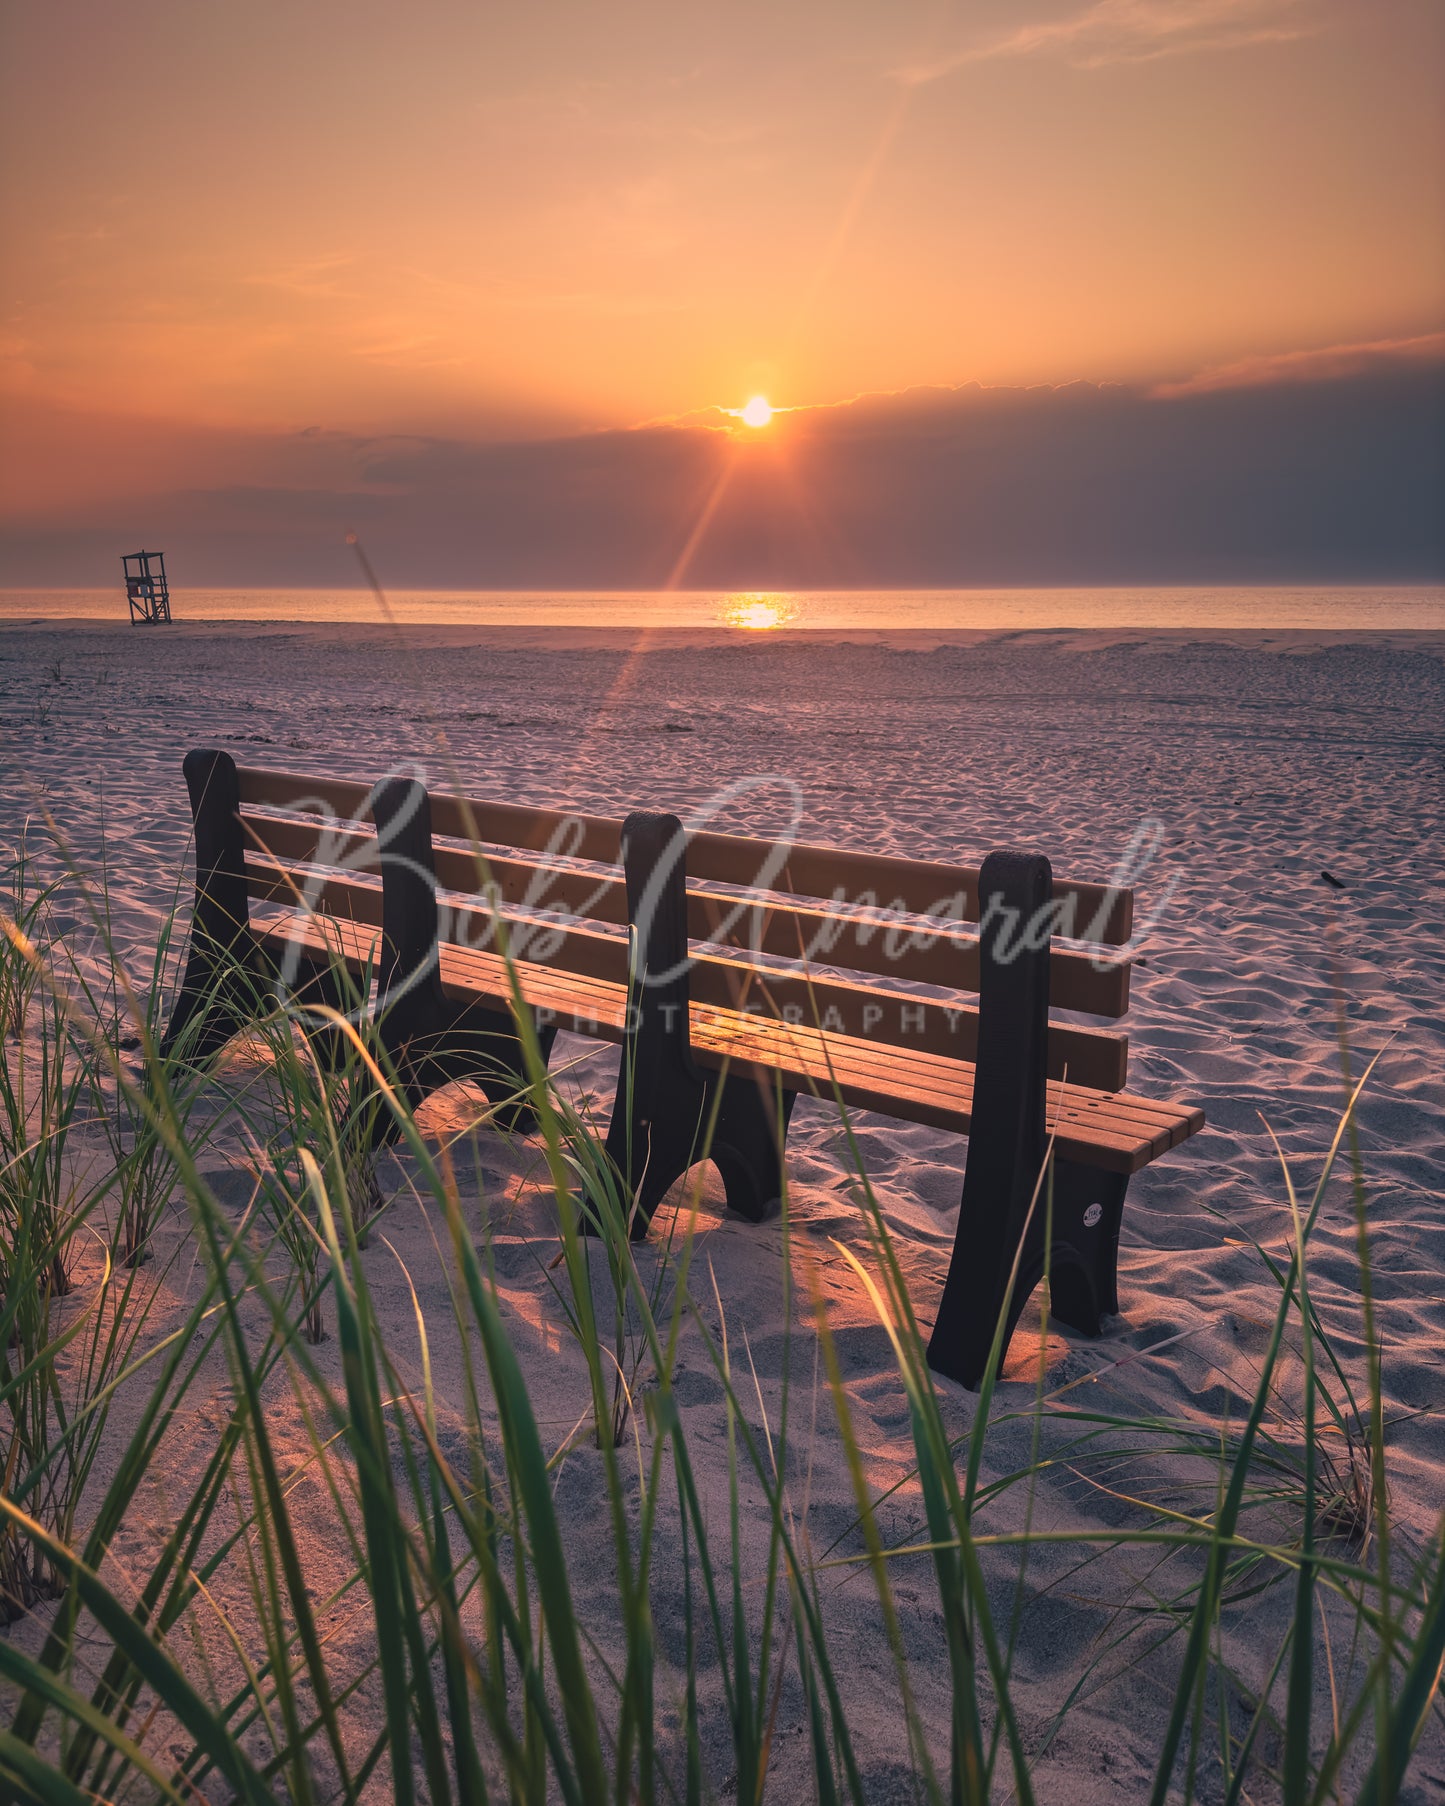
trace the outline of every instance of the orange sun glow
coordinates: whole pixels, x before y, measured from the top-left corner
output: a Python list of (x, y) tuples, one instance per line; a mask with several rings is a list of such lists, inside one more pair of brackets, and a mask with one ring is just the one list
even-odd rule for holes
[(753, 592), (738, 594), (726, 598), (722, 607), (722, 619), (731, 628), (753, 631), (774, 630), (789, 625), (798, 613), (798, 604), (788, 596)]
[(754, 395), (740, 411), (740, 417), (746, 425), (752, 428), (761, 428), (767, 426), (772, 420), (774, 411), (766, 398), (760, 395)]

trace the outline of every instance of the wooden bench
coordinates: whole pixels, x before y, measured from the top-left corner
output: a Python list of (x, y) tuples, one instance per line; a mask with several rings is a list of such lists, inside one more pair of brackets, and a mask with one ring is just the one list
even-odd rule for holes
[[(413, 1101), (450, 1078), (477, 1077), (495, 1104), (516, 1098), (521, 1064), (511, 975), (493, 936), (498, 914), (507, 923), (512, 972), (546, 1055), (558, 1027), (623, 1043), (624, 1055), (606, 1145), (634, 1200), (633, 1233), (642, 1236), (662, 1196), (705, 1151), (719, 1169), (730, 1208), (761, 1221), (778, 1205), (788, 1118), (800, 1091), (970, 1135), (959, 1227), (928, 1355), (933, 1368), (977, 1386), (1006, 1300), (1008, 1333), (1048, 1265), (1053, 1314), (1088, 1335), (1117, 1307), (1117, 1244), (1128, 1177), (1202, 1127), (1202, 1111), (1125, 1093), (1128, 1041), (1121, 1031), (1050, 1019), (1050, 1007), (1115, 1022), (1128, 1010), (1129, 960), (1130, 891), (1054, 880), (1043, 856), (999, 851), (975, 868), (685, 830), (674, 816), (639, 811), (619, 821), (427, 793), (418, 781), (394, 778), (375, 787), (237, 768), (221, 753), (186, 760), (196, 824), (198, 925), (176, 1021), (189, 993), (207, 994), (206, 947), (251, 948), (269, 972), (287, 968), (315, 992), (334, 985), (337, 957), (358, 985), (375, 968), (379, 1030)], [(381, 887), (324, 870), (379, 871)], [(275, 913), (250, 921), (248, 896)], [(1054, 1151), (1048, 1192), (1039, 1185), (1049, 1147)], [(221, 1011), (213, 1033), (233, 1032)]]

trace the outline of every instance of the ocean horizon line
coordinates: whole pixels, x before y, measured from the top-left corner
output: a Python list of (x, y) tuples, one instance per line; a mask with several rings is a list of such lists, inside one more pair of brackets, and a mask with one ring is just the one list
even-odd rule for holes
[[(287, 622), (346, 625), (392, 622), (408, 625), (597, 630), (716, 631), (756, 634), (827, 632), (983, 632), (1045, 630), (1245, 630), (1355, 632), (1445, 632), (1445, 584), (1278, 584), (991, 586), (945, 589), (791, 589), (778, 587), (679, 590), (450, 589), (440, 586), (387, 588), (384, 605), (365, 586), (239, 585), (173, 585), (170, 595), (174, 623)], [(124, 589), (116, 586), (0, 587), (0, 622), (49, 621), (126, 622), (128, 618)]]

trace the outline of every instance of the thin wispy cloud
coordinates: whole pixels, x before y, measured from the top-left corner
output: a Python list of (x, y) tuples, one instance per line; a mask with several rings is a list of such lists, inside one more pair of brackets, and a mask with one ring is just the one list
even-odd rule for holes
[(908, 85), (925, 85), (967, 66), (1003, 59), (1053, 56), (1081, 69), (1154, 61), (1163, 58), (1289, 42), (1313, 35), (1322, 27), (1308, 0), (1095, 0), (1094, 4), (1065, 17), (1022, 25), (1004, 34), (959, 46), (932, 60), (897, 70), (898, 79)]
[(1151, 393), (1162, 399), (1226, 390), (1289, 384), (1337, 381), (1383, 369), (1435, 365), (1445, 361), (1445, 331), (1417, 336), (1341, 344), (1327, 347), (1261, 355), (1205, 369), (1184, 381), (1157, 385)]

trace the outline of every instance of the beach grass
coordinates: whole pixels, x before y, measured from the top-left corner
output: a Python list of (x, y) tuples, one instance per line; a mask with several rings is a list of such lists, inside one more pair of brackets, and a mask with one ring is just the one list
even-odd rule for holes
[[(1130, 1410), (1127, 1385), (1051, 1379), (1042, 1351), (1032, 1385), (1001, 1378), (1002, 1328), (966, 1434), (942, 1407), (900, 1258), (847, 1120), (860, 1238), (831, 1252), (882, 1328), (907, 1427), (907, 1473), (880, 1484), (850, 1398), (816, 1252), (781, 1224), (785, 1341), (777, 1387), (760, 1381), (743, 1305), (719, 1288), (701, 1235), (696, 1185), (639, 1250), (597, 1130), (525, 1032), (518, 1100), (530, 1106), (555, 1216), (548, 1275), (554, 1325), (580, 1359), (573, 1429), (559, 1436), (541, 1407), (498, 1274), (483, 1164), (417, 1120), (365, 1018), (263, 1005), (239, 1057), (200, 1060), (194, 1044), (160, 1048), (169, 929), (142, 984), (117, 954), (104, 884), (18, 847), (4, 880), (0, 1013), (0, 1790), (15, 1800), (677, 1802), (876, 1798), (857, 1726), (858, 1679), (837, 1625), (841, 1585), (865, 1588), (878, 1641), (865, 1686), (891, 1700), (901, 1798), (955, 1802), (1051, 1798), (1050, 1754), (1086, 1701), (1128, 1714), (1131, 1678), (1149, 1676), (1151, 1801), (1389, 1802), (1408, 1792), (1416, 1747), (1439, 1710), (1445, 1643), (1445, 1518), (1423, 1549), (1393, 1535), (1366, 1178), (1351, 1134), (1357, 1078), (1307, 1192), (1280, 1152), (1277, 1239), (1252, 1245), (1278, 1299), (1255, 1358), (1256, 1385), (1211, 1424)], [(1039, 1600), (1098, 1571), (1131, 1576), (1044, 1714), (1021, 1686)], [(1348, 1166), (1357, 1226), (1362, 1361), (1337, 1348), (1311, 1296), (1311, 1242), (1336, 1163)], [(839, 1453), (852, 1492), (845, 1522), (823, 1537), (809, 1516), (813, 1454), (825, 1442)], [(597, 1498), (584, 1547), (557, 1501), (563, 1465), (586, 1455)], [(392, 1226), (419, 1223), (447, 1305), (428, 1311)], [(1063, 1470), (1100, 1511), (1065, 1518), (1041, 1508), (1043, 1482)], [(163, 1470), (165, 1522), (143, 1546), (121, 1534)], [(700, 1365), (717, 1400), (705, 1440), (681, 1396)], [(901, 1607), (926, 1595), (936, 1639), (922, 1656)], [(389, 1123), (388, 1184), (379, 1186), (367, 1106)], [(915, 1508), (903, 1539), (890, 1505), (906, 1494)], [(1240, 1625), (1259, 1625), (1251, 1663), (1240, 1662)]]

